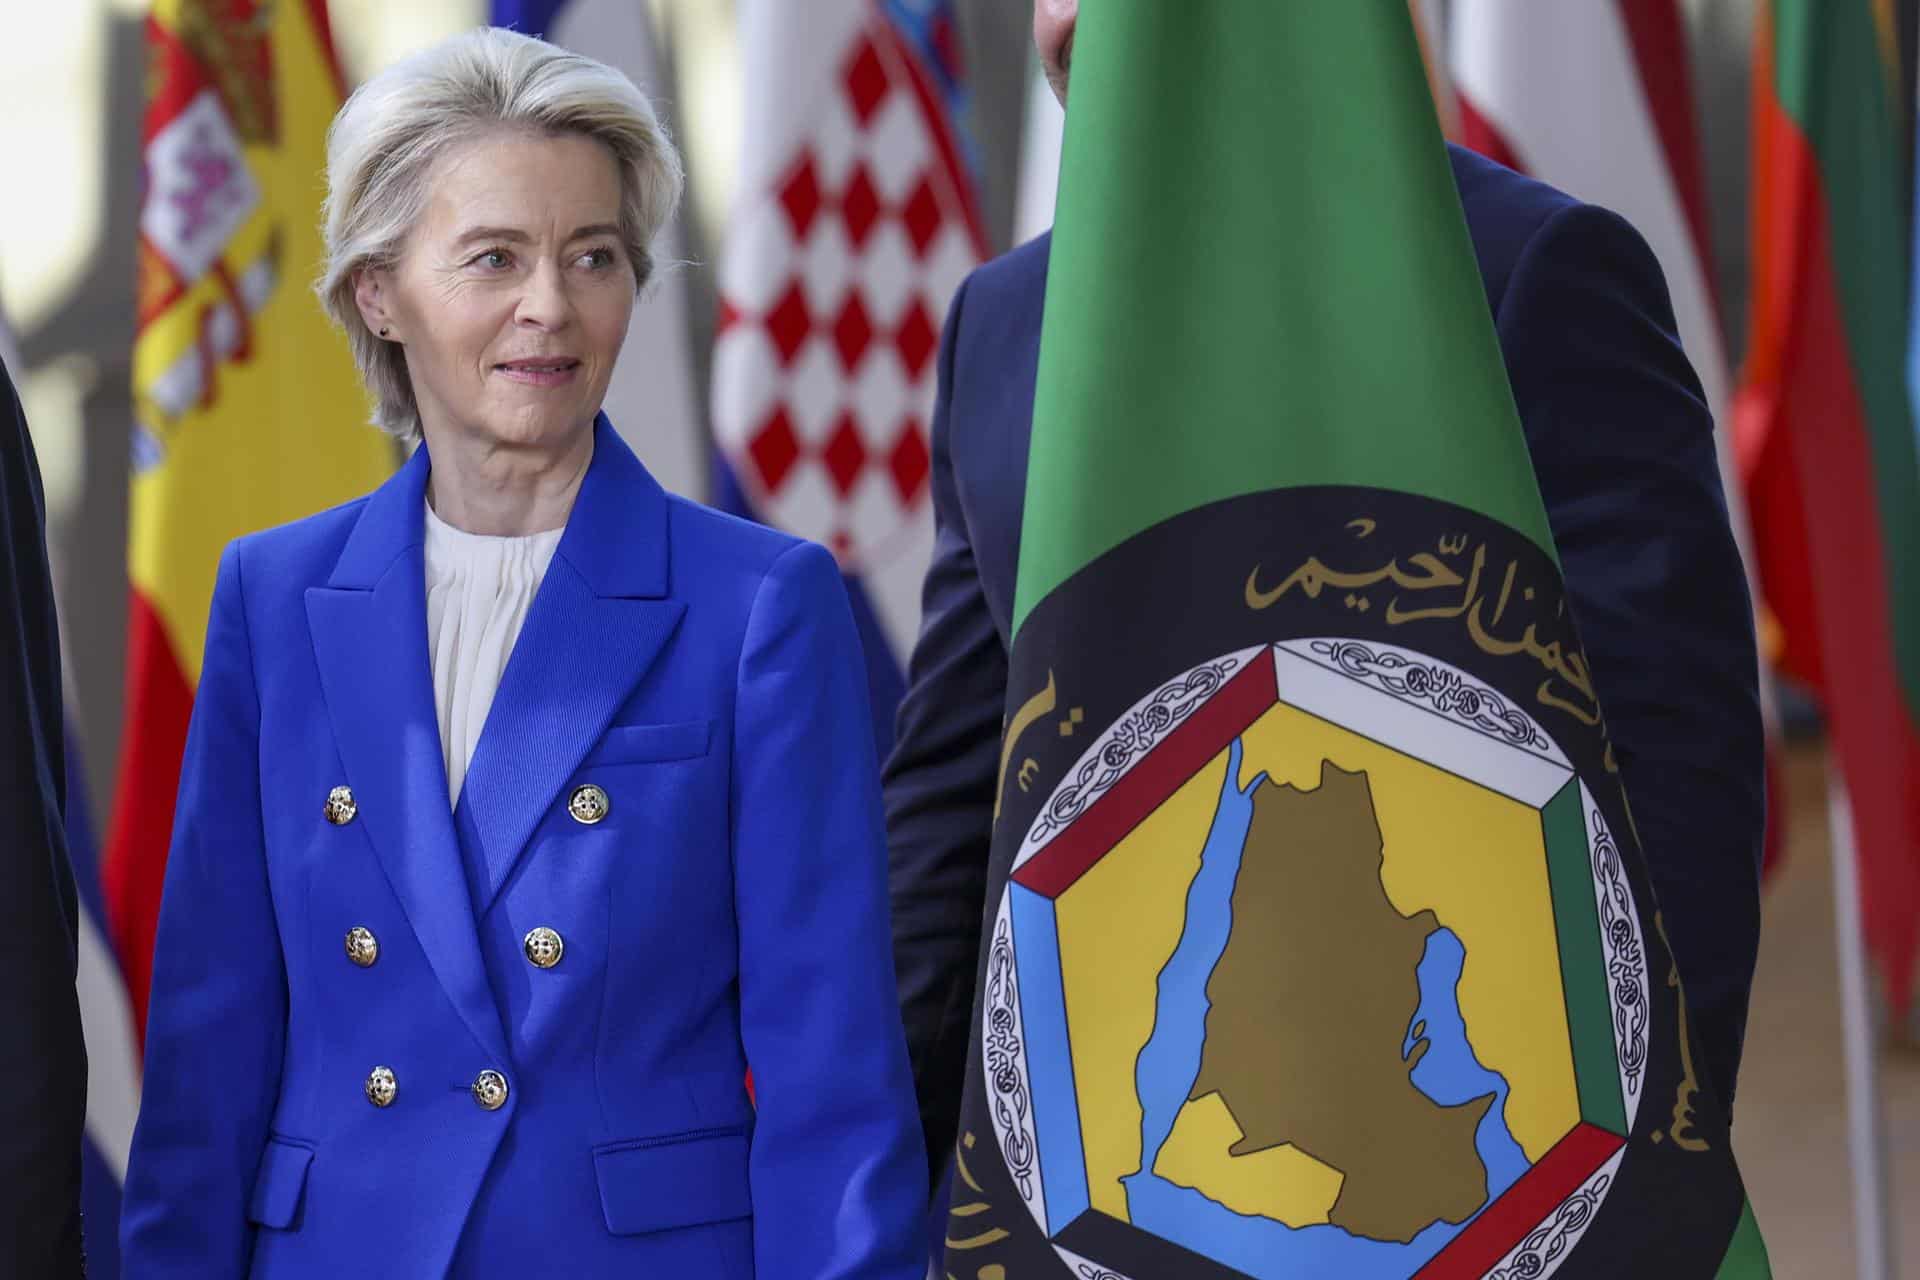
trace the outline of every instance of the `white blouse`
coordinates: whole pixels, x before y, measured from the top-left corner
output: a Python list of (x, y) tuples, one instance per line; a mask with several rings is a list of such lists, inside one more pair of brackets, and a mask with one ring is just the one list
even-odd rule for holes
[(432, 679), (451, 802), (455, 805), (502, 675), (536, 593), (564, 532), (564, 528), (520, 536), (479, 535), (456, 529), (440, 519), (428, 505), (426, 510), (425, 565), (427, 626)]

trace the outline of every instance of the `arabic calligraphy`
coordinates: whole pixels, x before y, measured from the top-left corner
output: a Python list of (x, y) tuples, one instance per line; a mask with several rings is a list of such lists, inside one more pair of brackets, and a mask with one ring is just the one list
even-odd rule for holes
[[(1568, 715), (1589, 728), (1603, 728), (1586, 656), (1571, 637), (1543, 636), (1539, 620), (1529, 621), (1516, 636), (1506, 621), (1518, 584), (1523, 601), (1535, 600), (1535, 587), (1519, 583), (1519, 560), (1509, 559), (1503, 568), (1489, 572), (1487, 545), (1477, 545), (1464, 567), (1458, 563), (1473, 542), (1463, 533), (1439, 537), (1436, 549), (1394, 558), (1377, 567), (1353, 570), (1335, 568), (1312, 555), (1273, 587), (1261, 586), (1262, 565), (1256, 564), (1245, 581), (1244, 598), (1250, 610), (1266, 610), (1293, 592), (1317, 601), (1328, 588), (1345, 593), (1340, 602), (1348, 609), (1366, 614), (1373, 607), (1375, 590), (1387, 597), (1382, 617), (1389, 627), (1422, 622), (1460, 621), (1474, 646), (1492, 658), (1527, 656), (1546, 672), (1534, 694), (1540, 704)], [(1356, 520), (1347, 525), (1362, 540), (1375, 531), (1373, 520)], [(1560, 599), (1553, 621), (1564, 623), (1565, 601)], [(1613, 768), (1610, 746), (1606, 762)]]
[[(996, 822), (1000, 814), (1007, 774), (1015, 746), (1026, 731), (1053, 711), (1057, 701), (1057, 688), (1054, 674), (1049, 670), (1046, 687), (1028, 699), (1012, 717), (1007, 726), (1002, 750), (996, 787), (994, 817)], [(1029, 783), (1023, 766), (1022, 790), (1026, 790)]]
[[(975, 1134), (967, 1132), (955, 1149), (955, 1171), (961, 1182), (976, 1198), (957, 1202), (950, 1207), (948, 1233), (944, 1242), (949, 1251), (967, 1252), (992, 1246), (1009, 1238), (1009, 1232), (997, 1226), (983, 1226), (973, 1220), (993, 1212), (993, 1206), (984, 1199), (985, 1192), (968, 1167), (966, 1155), (976, 1144)], [(1005, 1280), (1006, 1268), (999, 1264), (989, 1263), (978, 1267), (974, 1280)], [(957, 1280), (952, 1271), (947, 1270), (945, 1280)]]
[[(1687, 1005), (1676, 962), (1666, 935), (1662, 912), (1655, 911), (1655, 926), (1669, 955), (1670, 967), (1668, 986), (1675, 991), (1678, 1010), (1678, 1037), (1683, 1076), (1675, 1091), (1675, 1100), (1668, 1134), (1676, 1146), (1686, 1151), (1696, 1153), (1708, 1151), (1711, 1145), (1698, 1135), (1694, 1124), (1695, 1112), (1694, 1102), (1699, 1092), (1699, 1085), (1692, 1056)], [(1653, 1136), (1656, 1143), (1662, 1137), (1657, 1131)]]

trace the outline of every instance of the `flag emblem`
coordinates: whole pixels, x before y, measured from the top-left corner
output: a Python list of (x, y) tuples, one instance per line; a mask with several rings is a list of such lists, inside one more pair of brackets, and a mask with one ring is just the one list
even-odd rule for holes
[[(1592, 732), (1596, 714), (1553, 564), (1536, 545), (1475, 513), (1376, 490), (1294, 490), (1284, 504), (1293, 527), (1320, 530), (1284, 563), (1258, 553), (1280, 515), (1270, 497), (1238, 498), (1144, 532), (1078, 573), (1035, 616), (1106, 612), (1204, 545), (1213, 564), (1181, 578), (1186, 621), (1146, 654), (1110, 651), (1075, 670), (1050, 670), (1008, 721), (1003, 813), (1030, 814), (992, 917), (979, 1006), (981, 1060), (993, 1149), (1028, 1216), (1070, 1270), (1123, 1280), (1167, 1272), (1203, 1277), (1548, 1277), (1571, 1255), (1617, 1179), (1631, 1134), (1680, 1154), (1708, 1147), (1691, 1073), (1653, 1099), (1648, 1063), (1656, 1016), (1646, 914), (1630, 886), (1616, 830), (1618, 783)], [(1222, 636), (1238, 646), (1222, 653), (1195, 647)]]
[(793, 103), (794, 116), (820, 121), (818, 127), (796, 133), (770, 184), (749, 198), (722, 264), (720, 333), (716, 343), (715, 434), (757, 515), (778, 526), (829, 546), (850, 574), (875, 570), (923, 541), (930, 464), (929, 425), (941, 318), (948, 298), (985, 252), (963, 162), (936, 85), (895, 26), (876, 8), (857, 6), (831, 73), (811, 80), (815, 101)]

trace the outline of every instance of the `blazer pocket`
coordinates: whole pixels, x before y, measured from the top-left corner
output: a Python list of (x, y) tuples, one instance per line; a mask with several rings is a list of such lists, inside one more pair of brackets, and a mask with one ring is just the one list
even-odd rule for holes
[(705, 719), (678, 723), (617, 725), (608, 728), (582, 763), (582, 767), (668, 761), (704, 756), (708, 752), (711, 721)]
[(267, 1143), (255, 1181), (248, 1212), (249, 1221), (268, 1228), (285, 1229), (293, 1223), (298, 1212), (313, 1153), (312, 1148), (274, 1137)]
[(745, 1128), (736, 1126), (595, 1147), (593, 1151), (606, 1226), (613, 1235), (634, 1235), (745, 1218), (752, 1214), (748, 1164), (749, 1139)]

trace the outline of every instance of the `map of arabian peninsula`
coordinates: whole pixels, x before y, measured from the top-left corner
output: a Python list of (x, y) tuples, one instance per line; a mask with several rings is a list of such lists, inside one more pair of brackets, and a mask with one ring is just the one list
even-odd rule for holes
[[(1401, 1280), (1415, 1272), (1530, 1166), (1508, 1123), (1509, 1081), (1480, 1062), (1458, 1003), (1467, 947), (1434, 910), (1397, 910), (1382, 881), (1387, 856), (1369, 774), (1319, 759), (1317, 786), (1276, 785), (1264, 771), (1243, 784), (1244, 742), (1234, 741), (1186, 895), (1177, 942), (1156, 976), (1151, 1029), (1133, 1062), (1140, 1128), (1139, 1164), (1120, 1178), (1132, 1220), (1261, 1280), (1313, 1274), (1360, 1280)], [(1225, 1160), (1293, 1153), (1338, 1180), (1330, 1208), (1295, 1221), (1228, 1204), (1185, 1156), (1164, 1162), (1184, 1113), (1202, 1105), (1224, 1109), (1230, 1121)], [(1421, 839), (1403, 824), (1399, 841)]]
[(1389, 901), (1381, 882), (1382, 842), (1367, 777), (1326, 764), (1317, 790), (1268, 785), (1258, 788), (1232, 902), (1234, 927), (1206, 989), (1210, 1003), (1201, 1068), (1190, 1097), (1218, 1092), (1245, 1137), (1230, 1150), (1237, 1156), (1289, 1143), (1346, 1175), (1329, 1221), (1359, 1236), (1407, 1242), (1433, 1221), (1463, 1222), (1487, 1199), (1487, 1181), (1474, 1136), (1495, 1094), (1447, 1107), (1414, 1087), (1412, 1072), (1431, 1045), (1421, 1036), (1403, 1058), (1409, 1015), (1420, 1003), (1418, 967), (1439, 922), (1431, 911), (1403, 917)]

